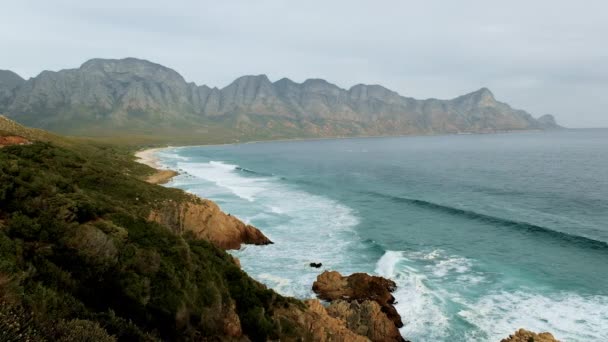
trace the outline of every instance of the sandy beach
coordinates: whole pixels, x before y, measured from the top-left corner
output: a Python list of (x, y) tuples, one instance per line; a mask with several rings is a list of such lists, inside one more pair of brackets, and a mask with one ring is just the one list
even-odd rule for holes
[(163, 148), (149, 148), (151, 149), (147, 149), (136, 152), (135, 155), (137, 159), (136, 161), (143, 164), (147, 165), (153, 168), (158, 169), (160, 168), (159, 159), (159, 158), (155, 156), (156, 152), (162, 149)]
[(171, 170), (161, 169), (159, 158), (155, 156), (156, 152), (163, 148), (150, 148), (135, 153), (137, 163), (138, 162), (147, 165), (157, 170), (157, 172), (149, 176), (146, 181), (153, 184), (164, 184), (171, 180), (175, 176), (179, 174), (175, 171)]

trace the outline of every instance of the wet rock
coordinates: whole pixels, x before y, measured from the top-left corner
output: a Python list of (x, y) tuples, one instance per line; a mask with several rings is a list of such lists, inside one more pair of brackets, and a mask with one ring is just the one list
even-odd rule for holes
[(385, 314), (395, 325), (398, 328), (402, 327), (403, 323), (400, 316), (394, 306), (395, 299), (391, 293), (396, 289), (396, 284), (391, 280), (376, 276), (371, 276), (364, 273), (355, 273), (349, 276), (343, 276), (339, 273), (335, 271), (326, 271), (319, 275), (313, 285), (313, 291), (317, 294), (320, 299), (331, 301), (341, 299), (350, 302), (354, 301), (361, 302), (368, 300), (378, 303)]
[(520, 329), (511, 335), (507, 338), (501, 340), (501, 342), (560, 342), (552, 334), (547, 332), (539, 333), (538, 334), (524, 329)]

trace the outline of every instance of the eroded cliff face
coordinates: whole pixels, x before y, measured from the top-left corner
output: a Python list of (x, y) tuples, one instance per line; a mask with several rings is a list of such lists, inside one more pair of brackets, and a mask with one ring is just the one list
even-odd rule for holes
[[(305, 308), (300, 308), (294, 305), (284, 308), (277, 309), (274, 315), (277, 321), (295, 325), (291, 328), (293, 337), (286, 336), (281, 338), (282, 341), (307, 341), (330, 342), (362, 342), (371, 341), (366, 337), (359, 335), (348, 328), (344, 320), (330, 316), (324, 306), (317, 299), (304, 300)], [(282, 331), (291, 330), (286, 326), (282, 326)]]
[(235, 217), (225, 213), (212, 201), (198, 198), (194, 196), (189, 196), (188, 200), (180, 202), (170, 201), (164, 203), (149, 213), (148, 219), (163, 225), (177, 233), (182, 234), (187, 232), (191, 232), (198, 238), (209, 241), (218, 247), (224, 249), (238, 249), (244, 244), (264, 245), (272, 243), (261, 231), (254, 227), (244, 223)]
[(368, 337), (372, 341), (404, 341), (396, 325), (387, 316), (382, 310), (382, 308), (377, 302), (370, 300), (366, 300), (362, 302), (355, 301), (335, 300), (326, 309), (329, 315), (336, 318), (342, 319), (345, 323), (348, 329), (360, 335)]

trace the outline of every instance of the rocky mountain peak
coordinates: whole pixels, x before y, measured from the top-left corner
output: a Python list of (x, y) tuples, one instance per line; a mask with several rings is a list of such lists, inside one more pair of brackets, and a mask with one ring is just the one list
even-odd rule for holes
[(233, 84), (240, 85), (253, 85), (268, 84), (272, 84), (266, 74), (260, 74), (258, 75), (248, 75), (242, 76), (233, 81), (231, 85)]
[(17, 74), (16, 73), (9, 70), (0, 70), (0, 87), (4, 87), (9, 89), (13, 89), (21, 85), (26, 81)]
[(476, 91), (463, 95), (452, 100), (452, 101), (461, 106), (470, 108), (477, 107), (495, 107), (498, 103), (495, 98), (493, 93), (489, 89), (484, 87)]
[(543, 129), (551, 129), (560, 128), (562, 127), (558, 125), (554, 116), (550, 114), (545, 114), (538, 118), (537, 119), (538, 122)]
[(130, 58), (118, 59), (92, 59), (82, 64), (79, 70), (80, 72), (96, 74), (123, 75), (129, 75), (143, 78), (161, 80), (171, 80), (185, 82), (182, 76), (174, 70), (161, 65), (146, 60), (129, 57)]
[(383, 100), (387, 100), (393, 97), (399, 97), (399, 94), (380, 85), (375, 85), (357, 84), (349, 89), (348, 92), (351, 97), (362, 100), (372, 98)]
[(471, 96), (475, 98), (480, 102), (489, 101), (496, 101), (493, 93), (488, 88), (484, 87), (482, 88), (469, 94)]
[(275, 82), (274, 83), (275, 86), (279, 88), (283, 88), (295, 86), (298, 86), (299, 84), (288, 78), (281, 78), (281, 79)]
[(274, 96), (275, 91), (272, 84), (266, 75), (262, 74), (260, 75), (249, 75), (240, 77), (234, 81), (229, 85), (221, 90), (222, 98), (224, 103), (227, 107), (233, 108), (242, 105), (250, 105), (254, 103), (257, 98), (265, 98)]
[(306, 79), (301, 85), (304, 90), (311, 92), (327, 92), (331, 93), (340, 92), (341, 88), (323, 79)]

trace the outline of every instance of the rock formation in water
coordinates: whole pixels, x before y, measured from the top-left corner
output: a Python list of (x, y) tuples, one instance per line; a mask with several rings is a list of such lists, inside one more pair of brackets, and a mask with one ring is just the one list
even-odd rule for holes
[(501, 340), (501, 342), (559, 342), (551, 333), (545, 332), (538, 334), (524, 329), (520, 329), (513, 334), (506, 338)]
[(339, 273), (334, 271), (326, 271), (319, 275), (313, 285), (313, 290), (319, 298), (331, 302), (327, 309), (330, 315), (344, 320), (350, 329), (369, 338), (374, 341), (403, 341), (398, 329), (404, 325), (401, 318), (393, 305), (394, 299), (391, 293), (396, 289), (396, 284), (392, 281), (384, 278), (363, 273), (356, 273), (349, 276), (343, 276)]
[(215, 203), (209, 200), (198, 198), (194, 196), (190, 196), (189, 200), (181, 202), (167, 201), (155, 209), (150, 212), (148, 219), (161, 224), (180, 234), (191, 232), (197, 237), (211, 242), (218, 247), (224, 249), (238, 249), (244, 244), (264, 245), (272, 243), (261, 231), (254, 227), (244, 223), (235, 217), (224, 213)]
[(286, 78), (272, 82), (264, 75), (243, 76), (221, 89), (186, 82), (182, 76), (172, 69), (143, 60), (127, 58), (122, 60), (102, 59), (91, 59), (78, 68), (58, 71), (45, 71), (35, 77), (25, 81), (15, 74), (7, 71), (0, 72), (0, 110), (19, 122), (64, 132), (88, 135), (109, 135), (125, 133), (193, 135), (200, 140), (239, 140), (271, 138), (450, 133), (469, 132), (490, 132), (529, 129), (542, 129), (551, 125), (548, 118), (538, 121), (526, 112), (497, 101), (491, 91), (485, 88), (450, 100), (427, 99), (419, 100), (403, 96), (379, 85), (356, 85), (346, 90), (321, 79), (310, 79), (298, 84)]

